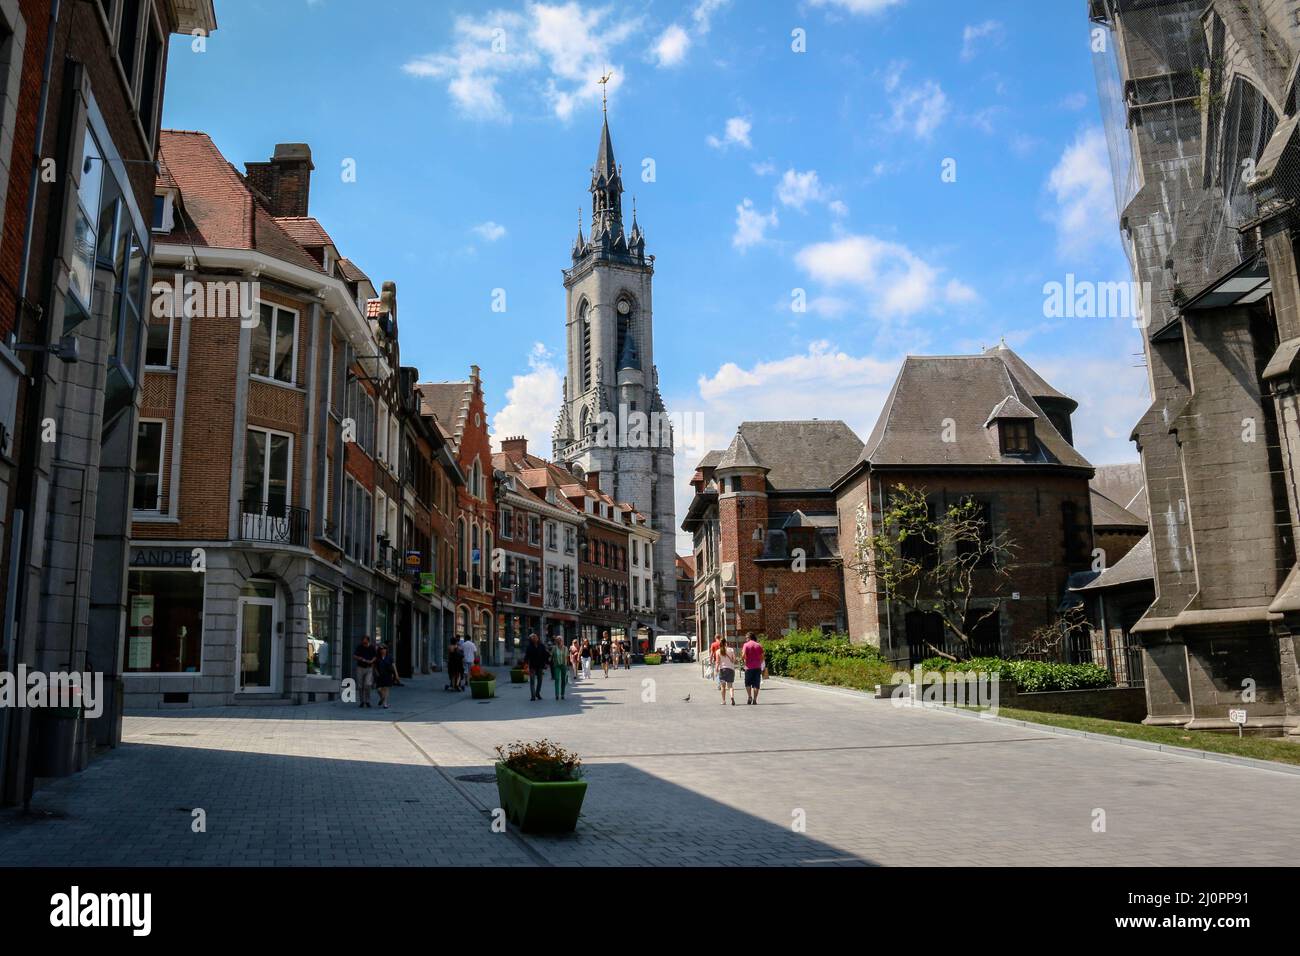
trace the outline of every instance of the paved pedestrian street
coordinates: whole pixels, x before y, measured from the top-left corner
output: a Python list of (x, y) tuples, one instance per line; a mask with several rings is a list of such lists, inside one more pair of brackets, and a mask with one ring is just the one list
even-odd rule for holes
[[(1300, 814), (1259, 813), (1259, 809), (1300, 805), (1300, 776), (1182, 757), (917, 709), (828, 689), (770, 681), (757, 707), (722, 705), (696, 665), (681, 664), (613, 672), (572, 688), (567, 701), (529, 702), (527, 685), (512, 685), (504, 671), (490, 703), (444, 692), (442, 675), (418, 678), (395, 690), (392, 710), (328, 703), (289, 707), (234, 707), (128, 715), (123, 745), (77, 776), (45, 783), (33, 799), (33, 813), (0, 813), (0, 863), (7, 865), (575, 865), (958, 865), (1157, 865), (1294, 864), (1300, 856)], [(498, 801), (491, 772), (496, 744), (545, 736), (583, 755), (590, 788), (576, 835), (536, 838), (493, 831), (491, 814)], [(194, 810), (204, 810), (206, 831), (193, 833)], [(1105, 811), (1105, 832), (1094, 832), (1095, 810)]]

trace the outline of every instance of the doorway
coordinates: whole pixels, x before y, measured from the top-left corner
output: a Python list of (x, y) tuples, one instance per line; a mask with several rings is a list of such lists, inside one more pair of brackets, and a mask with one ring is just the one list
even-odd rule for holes
[(277, 603), (274, 598), (260, 597), (240, 597), (238, 603), (238, 628), (237, 643), (239, 651), (238, 691), (242, 693), (279, 693), (282, 688), (282, 656), (279, 645)]

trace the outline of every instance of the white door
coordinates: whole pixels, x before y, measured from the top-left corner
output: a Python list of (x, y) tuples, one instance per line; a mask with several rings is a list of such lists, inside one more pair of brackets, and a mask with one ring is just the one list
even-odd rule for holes
[(281, 689), (282, 653), (278, 624), (277, 603), (273, 598), (240, 597), (238, 604), (239, 631), (237, 636), (239, 692), (279, 693)]

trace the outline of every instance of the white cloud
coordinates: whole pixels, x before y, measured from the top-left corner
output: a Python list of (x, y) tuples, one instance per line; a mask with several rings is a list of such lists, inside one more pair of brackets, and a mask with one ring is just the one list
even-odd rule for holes
[(776, 164), (769, 160), (751, 164), (751, 168), (755, 175), (762, 176), (768, 176), (776, 173)]
[(836, 216), (841, 218), (847, 216), (849, 212), (848, 206), (842, 201), (837, 199), (831, 201), (828, 205), (829, 210)]
[(664, 67), (679, 65), (683, 60), (691, 44), (690, 35), (681, 27), (676, 24), (672, 24), (664, 30), (656, 42), (652, 52), (659, 66)]
[(712, 134), (706, 137), (707, 144), (716, 149), (720, 149), (733, 145), (739, 145), (747, 149), (752, 147), (750, 136), (752, 129), (752, 123), (744, 117), (733, 117), (726, 120), (724, 135), (720, 138)]
[(705, 34), (709, 32), (713, 15), (722, 8), (728, 5), (731, 0), (700, 0), (692, 11), (692, 19), (698, 33)]
[(1059, 106), (1063, 109), (1070, 111), (1080, 111), (1088, 105), (1088, 97), (1083, 92), (1076, 92), (1066, 96), (1060, 101)]
[(1106, 139), (1101, 127), (1090, 127), (1080, 132), (1075, 139), (1064, 151), (1049, 176), (1047, 186), (1056, 204), (1048, 218), (1056, 227), (1058, 253), (1068, 257), (1088, 256), (1100, 245), (1116, 238), (1117, 223)]
[(969, 61), (976, 55), (978, 46), (982, 40), (991, 39), (995, 42), (1000, 42), (1004, 35), (1003, 25), (998, 21), (991, 19), (977, 25), (966, 25), (963, 31), (963, 44), (961, 55), (962, 61)]
[(879, 318), (906, 317), (942, 304), (961, 304), (974, 301), (977, 296), (973, 289), (956, 280), (941, 285), (941, 270), (926, 262), (902, 244), (867, 235), (845, 235), (834, 240), (812, 244), (801, 249), (795, 256), (796, 264), (814, 279), (830, 286), (856, 288), (865, 294), (865, 308)]
[(766, 214), (761, 213), (754, 205), (752, 199), (746, 198), (737, 207), (736, 226), (732, 241), (736, 248), (743, 250), (766, 241), (766, 229), (778, 226), (778, 219), (775, 209)]
[(905, 0), (810, 0), (812, 7), (830, 7), (854, 14), (868, 16), (880, 13), (891, 7), (902, 4)]
[(601, 91), (597, 82), (607, 66), (614, 72), (608, 88), (611, 92), (621, 85), (623, 70), (612, 63), (617, 49), (640, 29), (641, 20), (610, 17), (608, 8), (588, 9), (575, 0), (558, 4), (528, 3), (522, 13), (498, 10), (478, 16), (459, 16), (453, 24), (453, 42), (448, 50), (415, 57), (402, 66), (407, 75), (446, 81), (449, 95), (460, 112), (475, 118), (501, 121), (510, 120), (511, 112), (498, 87), (506, 76), (528, 77), (533, 94), (545, 100), (554, 116), (566, 121), (578, 107), (599, 102)]
[(950, 108), (947, 98), (939, 83), (933, 80), (925, 80), (917, 84), (904, 84), (905, 64), (892, 63), (887, 67), (884, 79), (885, 91), (890, 94), (890, 127), (896, 131), (909, 131), (919, 139), (928, 140), (947, 116)]
[(494, 416), (492, 422), (492, 436), (496, 439), (521, 435), (528, 437), (530, 450), (542, 457), (550, 457), (551, 435), (556, 413), (563, 399), (561, 373), (554, 363), (552, 353), (538, 341), (533, 346), (528, 357), (529, 372), (513, 376), (511, 386), (506, 393), (507, 403)]
[(825, 191), (815, 170), (800, 172), (788, 168), (777, 187), (777, 197), (783, 205), (803, 211), (809, 202), (822, 201), (825, 197)]
[(505, 227), (493, 221), (489, 221), (473, 226), (471, 231), (480, 238), (488, 242), (494, 242), (505, 236), (507, 231)]

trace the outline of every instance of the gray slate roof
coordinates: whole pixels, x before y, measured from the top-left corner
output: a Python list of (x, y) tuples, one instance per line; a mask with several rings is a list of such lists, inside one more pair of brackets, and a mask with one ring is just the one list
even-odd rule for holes
[(1147, 529), (1147, 522), (1143, 519), (1114, 501), (1094, 487), (1090, 487), (1092, 522), (1094, 528), (1118, 528)]
[(711, 459), (721, 468), (726, 457), (740, 440), (755, 464), (749, 467), (767, 467), (767, 485), (773, 491), (830, 489), (835, 481), (852, 467), (862, 448), (861, 439), (842, 421), (834, 420), (744, 422), (726, 453), (714, 451), (705, 456), (698, 467), (706, 468)]
[(998, 404), (990, 414), (985, 423), (986, 427), (993, 422), (1002, 419), (1014, 420), (1039, 419), (1038, 415), (1023, 404), (1014, 395), (1009, 395)]
[[(858, 459), (869, 461), (874, 466), (1032, 466), (1053, 465), (1085, 469), (1093, 466), (1057, 432), (1006, 357), (1010, 350), (998, 348), (979, 355), (951, 356), (907, 356), (874, 428)], [(1034, 425), (1040, 452), (1032, 456), (1002, 456), (996, 428), (984, 427), (991, 414), (1009, 395), (1038, 418)], [(947, 419), (952, 419), (952, 429), (944, 429)]]
[(1154, 580), (1154, 566), (1150, 535), (1143, 536), (1119, 561), (1107, 568), (1089, 584), (1074, 589), (1080, 591), (1091, 591)]
[(994, 355), (1002, 361), (1033, 398), (1040, 399), (1056, 399), (1069, 402), (1072, 408), (1077, 408), (1077, 402), (1057, 390), (1048, 383), (1017, 354), (1003, 343), (985, 350), (985, 355)]
[(1149, 515), (1145, 487), (1145, 481), (1141, 464), (1137, 462), (1097, 466), (1095, 474), (1090, 483), (1091, 488), (1122, 507), (1135, 516), (1140, 522), (1147, 522)]
[(743, 468), (765, 468), (746, 439), (742, 431), (739, 429), (728, 448), (717, 463), (716, 469)]

